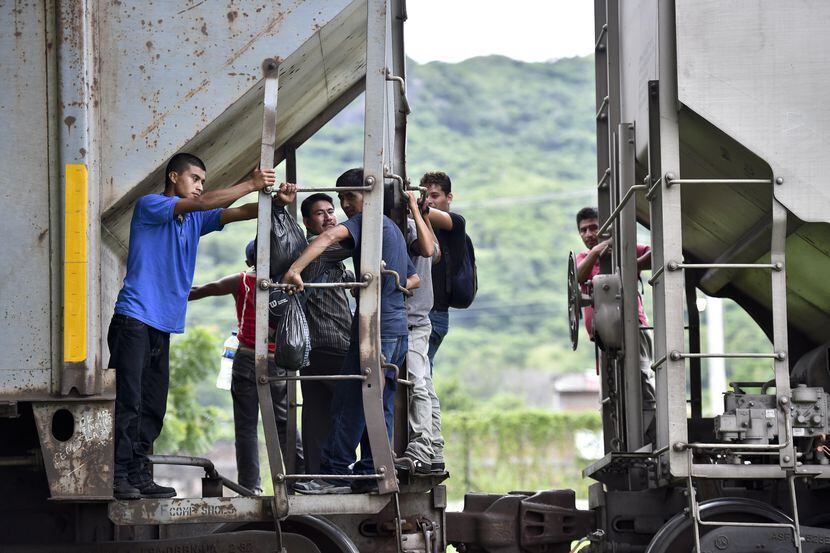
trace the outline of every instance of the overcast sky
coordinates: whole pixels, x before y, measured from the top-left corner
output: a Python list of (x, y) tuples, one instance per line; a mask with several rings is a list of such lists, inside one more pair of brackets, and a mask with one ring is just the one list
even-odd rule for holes
[(593, 2), (586, 0), (510, 0), (506, 2), (491, 0), (408, 0), (407, 5), (408, 18), (405, 28), (406, 53), (409, 57), (420, 63), (432, 61), (458, 62), (470, 57), (497, 54), (520, 60), (535, 62), (573, 56), (582, 56), (591, 53), (594, 47), (593, 26)]

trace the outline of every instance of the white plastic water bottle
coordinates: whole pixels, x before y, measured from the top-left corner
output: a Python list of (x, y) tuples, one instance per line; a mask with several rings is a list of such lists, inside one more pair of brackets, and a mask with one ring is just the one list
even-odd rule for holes
[(220, 361), (220, 368), (216, 383), (216, 387), (220, 389), (227, 390), (231, 390), (233, 360), (239, 345), (236, 331), (233, 331), (230, 337), (224, 342), (222, 355)]

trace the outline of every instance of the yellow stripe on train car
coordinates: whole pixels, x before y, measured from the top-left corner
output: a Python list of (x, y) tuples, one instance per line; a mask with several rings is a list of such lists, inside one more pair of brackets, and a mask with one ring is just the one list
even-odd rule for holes
[(87, 298), (88, 260), (87, 256), (88, 200), (88, 172), (85, 164), (66, 164), (65, 169), (66, 180), (65, 187), (64, 270), (64, 313), (63, 322), (64, 350), (64, 362), (68, 363), (84, 361), (87, 357)]

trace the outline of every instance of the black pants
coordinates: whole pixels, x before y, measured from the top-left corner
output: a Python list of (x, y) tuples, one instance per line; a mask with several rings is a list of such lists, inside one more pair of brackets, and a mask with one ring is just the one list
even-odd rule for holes
[(116, 314), (110, 324), (107, 339), (111, 357), (108, 366), (116, 370), (116, 380), (114, 477), (116, 481), (128, 479), (135, 484), (145, 483), (152, 478), (147, 459), (153, 443), (161, 432), (166, 408), (169, 380), (169, 335), (129, 316)]
[[(259, 464), (258, 435), (259, 405), (255, 372), (255, 356), (253, 350), (240, 348), (234, 357), (231, 389), (233, 402), (235, 433), (235, 444), (239, 484), (250, 489), (261, 488)], [(287, 386), (285, 381), (270, 381), (272, 400), (283, 459), (287, 459)], [(298, 436), (295, 454), (295, 465), (298, 473), (304, 471), (303, 446), (302, 440)], [(285, 369), (276, 365), (273, 356), (269, 356), (269, 375), (274, 376), (285, 376)]]
[[(303, 399), (302, 420), (302, 435), (306, 460), (307, 473), (311, 474), (320, 473), (321, 453), (321, 448), (329, 433), (331, 416), (330, 410), (336, 385), (336, 381), (301, 381)], [(302, 370), (302, 375), (340, 375), (346, 352), (340, 353), (323, 349), (313, 349), (310, 353), (310, 364)]]

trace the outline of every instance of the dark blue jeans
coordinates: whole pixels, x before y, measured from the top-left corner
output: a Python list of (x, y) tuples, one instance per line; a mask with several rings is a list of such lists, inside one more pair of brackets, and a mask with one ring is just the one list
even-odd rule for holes
[[(361, 444), (361, 459), (354, 466), (354, 473), (373, 473), (373, 461), (366, 433), (366, 423), (363, 409), (362, 390), (362, 382), (356, 380), (338, 381), (333, 400), (331, 424), (329, 435), (322, 448), (321, 472), (325, 474), (350, 474), (349, 466), (356, 460), (355, 449)], [(383, 405), (387, 434), (391, 443), (394, 424), (394, 398), (396, 387), (395, 372), (391, 369), (384, 369), (385, 383), (383, 394)], [(400, 367), (405, 359), (408, 346), (408, 336), (381, 338), (381, 351), (387, 361)], [(342, 374), (360, 374), (358, 341), (353, 339), (350, 348), (346, 355)]]
[(128, 479), (134, 484), (147, 482), (152, 477), (146, 456), (151, 452), (152, 445), (161, 432), (165, 413), (169, 383), (169, 334), (158, 330), (134, 318), (125, 315), (115, 314), (109, 327), (107, 339), (110, 355), (108, 367), (116, 370), (116, 394), (114, 432), (115, 443), (114, 462), (114, 481)]
[(434, 358), (449, 329), (449, 316), (448, 311), (440, 311), (432, 310), (429, 315), (430, 320), (432, 324), (432, 328), (429, 340), (428, 359), (429, 357), (431, 373), (434, 366)]

